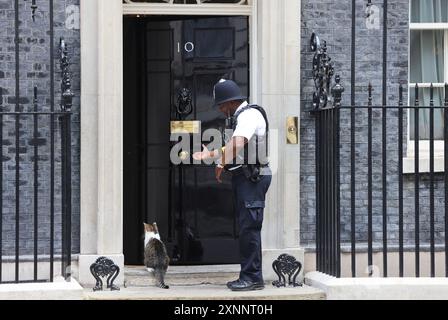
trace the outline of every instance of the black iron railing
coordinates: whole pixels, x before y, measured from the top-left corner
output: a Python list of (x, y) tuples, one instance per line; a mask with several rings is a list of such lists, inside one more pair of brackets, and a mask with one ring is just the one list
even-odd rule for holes
[[(366, 269), (369, 275), (396, 276), (448, 276), (448, 111), (448, 85), (446, 85), (444, 101), (436, 105), (434, 97), (435, 90), (432, 84), (429, 90), (429, 98), (420, 99), (419, 85), (411, 89), (411, 93), (415, 90), (414, 96), (406, 107), (404, 87), (397, 85), (398, 98), (391, 104), (388, 74), (388, 0), (383, 1), (382, 56), (382, 79), (371, 79), (371, 81), (381, 81), (381, 99), (373, 96), (373, 86), (361, 86), (356, 83), (357, 12), (356, 1), (352, 0), (351, 67), (351, 106), (341, 106), (341, 95), (344, 90), (337, 76), (336, 85), (332, 87), (332, 78), (335, 72), (325, 41), (320, 41), (318, 36), (313, 33), (310, 49), (315, 52), (313, 62), (313, 75), (316, 87), (313, 99), (313, 113), (316, 125), (316, 228), (317, 270), (339, 277), (365, 275)], [(436, 111), (443, 127), (436, 136)], [(428, 119), (425, 135), (421, 131), (421, 117)], [(352, 265), (349, 271), (341, 269), (342, 259), (348, 259), (343, 265)], [(367, 100), (360, 104), (358, 94), (363, 95), (368, 92)], [(397, 270), (392, 267), (392, 259), (396, 260)], [(372, 1), (367, 1), (367, 10), (372, 6)], [(381, 28), (375, 38), (381, 38)], [(414, 136), (409, 136), (412, 128)], [(378, 107), (374, 102), (380, 100)], [(360, 265), (367, 268), (359, 270)]]
[[(64, 39), (60, 39), (59, 52), (59, 60), (61, 71), (61, 99), (59, 112), (55, 108), (55, 63), (56, 59), (54, 29), (54, 0), (48, 0), (48, 12), (49, 28), (48, 32), (50, 47), (48, 60), (49, 68), (49, 88), (46, 79), (42, 79), (42, 86), (34, 86), (32, 101), (29, 106), (25, 106), (27, 99), (23, 98), (28, 88), (22, 88), (21, 61), (21, 48), (22, 40), (19, 26), (23, 21), (19, 11), (23, 0), (14, 0), (15, 20), (15, 75), (14, 88), (0, 88), (0, 158), (3, 162), (0, 166), (0, 283), (52, 282), (56, 273), (54, 268), (56, 263), (61, 264), (61, 274), (66, 280), (70, 279), (71, 269), (71, 111), (73, 94), (71, 88), (68, 52)], [(30, 20), (35, 21), (37, 17), (37, 5), (35, 0), (30, 2)]]
[[(331, 106), (314, 110), (316, 125), (316, 166), (317, 232), (316, 237), (317, 270), (337, 277), (341, 277), (341, 247), (350, 247), (351, 261), (351, 276), (355, 277), (365, 270), (357, 270), (360, 248), (367, 248), (367, 260), (364, 264), (372, 275), (376, 266), (382, 276), (387, 277), (390, 272), (402, 277), (411, 275), (405, 269), (405, 253), (410, 250), (413, 254), (413, 269), (415, 277), (422, 277), (422, 247), (428, 254), (429, 276), (436, 277), (436, 259), (437, 253), (444, 254), (444, 276), (448, 276), (448, 160), (444, 155), (448, 154), (448, 125), (443, 127), (443, 139), (435, 137), (435, 112), (443, 109), (443, 123), (448, 124), (448, 83), (445, 87), (445, 98), (442, 106), (435, 106), (433, 85), (429, 89), (429, 106), (422, 105), (419, 98), (419, 85), (415, 87), (414, 106), (404, 106), (404, 88), (400, 86), (398, 92), (399, 100), (396, 106), (373, 106), (373, 87), (368, 85), (368, 102), (362, 106), (341, 106), (337, 102)], [(419, 128), (423, 112), (429, 117), (429, 137), (422, 137)], [(391, 270), (389, 263), (392, 253), (398, 254), (398, 270)], [(413, 168), (405, 173), (403, 160), (407, 157), (412, 160)], [(443, 169), (435, 171), (436, 158), (443, 158)], [(381, 266), (374, 259), (374, 254), (382, 251)], [(341, 203), (341, 185), (346, 191), (344, 198), (345, 203)], [(436, 143), (443, 140), (443, 150), (436, 150)], [(414, 138), (408, 136), (408, 128), (414, 128)], [(427, 168), (421, 168), (422, 160), (430, 162)], [(346, 217), (342, 226), (341, 209)], [(427, 144), (429, 148), (422, 149), (422, 144)], [(414, 145), (414, 151), (408, 151)], [(346, 125), (341, 128), (341, 121)]]

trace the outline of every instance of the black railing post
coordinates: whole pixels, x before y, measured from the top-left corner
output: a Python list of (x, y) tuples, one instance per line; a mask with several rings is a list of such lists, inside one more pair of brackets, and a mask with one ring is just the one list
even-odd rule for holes
[(1, 112), (3, 112), (3, 89), (4, 88), (0, 87), (0, 161), (1, 159), (0, 170), (0, 283), (2, 282), (3, 276), (3, 240), (2, 242), (3, 234), (3, 116)]
[(321, 246), (321, 226), (320, 219), (321, 215), (320, 204), (320, 190), (321, 184), (320, 179), (320, 171), (321, 173), (320, 164), (320, 113), (316, 111), (315, 116), (315, 172), (316, 178), (315, 193), (316, 227), (316, 266), (318, 271), (321, 271), (321, 252), (320, 254)]
[(61, 125), (62, 161), (61, 171), (63, 180), (62, 185), (62, 256), (61, 271), (64, 278), (69, 281), (71, 276), (71, 124), (70, 122), (71, 116), (69, 111), (60, 116)]
[[(20, 242), (19, 243), (20, 211), (20, 164), (19, 147), (20, 149), (19, 140), (19, 123), (20, 119), (18, 114), (15, 119), (15, 130), (16, 140), (15, 147), (16, 145), (15, 154), (16, 152), (15, 161), (15, 169), (16, 173), (15, 180), (15, 216), (15, 231), (16, 235), (15, 244), (15, 282), (18, 283), (19, 281), (19, 256), (20, 252), (19, 248)], [(20, 55), (19, 56), (20, 49), (19, 45), (20, 41), (19, 26), (20, 23), (19, 18), (19, 0), (15, 0), (15, 68), (15, 99), (16, 97), (15, 106), (15, 111), (18, 112), (20, 111)]]
[(71, 112), (68, 112), (65, 117), (67, 134), (66, 141), (66, 150), (67, 154), (66, 159), (66, 173), (67, 177), (66, 180), (67, 184), (66, 197), (66, 206), (67, 204), (66, 213), (66, 227), (67, 241), (66, 245), (67, 259), (67, 268), (66, 279), (70, 281), (71, 275), (71, 251), (72, 247), (71, 244), (71, 240), (72, 232), (71, 234), (72, 222), (72, 180), (71, 176), (72, 172), (71, 163), (72, 163), (71, 158), (72, 153), (71, 150)]
[(434, 210), (435, 206), (434, 201), (434, 89), (433, 84), (431, 84), (430, 91), (430, 145), (430, 243), (431, 265), (431, 277), (435, 277), (435, 221)]
[(50, 188), (50, 257), (50, 281), (53, 282), (54, 278), (54, 259), (55, 219), (55, 143), (55, 117), (53, 112), (55, 111), (55, 64), (54, 39), (55, 41), (54, 32), (54, 0), (49, 0), (50, 40), (50, 108), (51, 112), (50, 121)]
[(373, 209), (372, 192), (373, 194), (372, 185), (373, 185), (372, 176), (373, 172), (372, 171), (372, 95), (373, 89), (371, 83), (369, 83), (368, 90), (368, 156), (367, 154), (368, 160), (368, 262), (369, 276), (373, 276)]
[(62, 198), (63, 217), (62, 222), (62, 261), (61, 265), (64, 278), (69, 281), (71, 276), (71, 191), (71, 127), (70, 118), (73, 99), (74, 94), (71, 90), (71, 74), (69, 68), (69, 60), (67, 46), (64, 39), (61, 37), (59, 50), (60, 52), (60, 64), (62, 77), (61, 86), (61, 108), (65, 114), (60, 119), (61, 123), (62, 145), (62, 175), (63, 179)]
[(356, 92), (356, 1), (352, 0), (351, 8), (352, 12), (351, 23), (352, 21), (351, 47), (351, 267), (352, 277), (356, 277), (356, 189), (355, 191), (356, 183), (356, 167), (355, 128), (355, 114)]
[(341, 79), (339, 75), (335, 75), (335, 84), (331, 91), (334, 101), (334, 120), (335, 126), (334, 139), (335, 154), (334, 167), (335, 183), (334, 187), (335, 191), (335, 197), (334, 201), (335, 209), (334, 215), (335, 215), (335, 263), (335, 277), (341, 277), (341, 227), (340, 204), (340, 110), (342, 98), (342, 93), (346, 90), (340, 83)]
[(448, 97), (448, 83), (446, 83), (444, 92), (445, 96), (444, 105), (444, 176), (445, 198), (445, 218), (444, 216), (445, 224), (445, 275), (448, 279), (448, 155)]
[(336, 168), (336, 277), (341, 278), (341, 224), (340, 191), (340, 146), (340, 104), (337, 104), (335, 109), (336, 115), (336, 160), (335, 164)]
[(320, 267), (319, 271), (324, 272), (325, 265), (324, 264), (324, 245), (325, 247), (324, 238), (324, 233), (325, 231), (324, 226), (324, 222), (325, 208), (323, 199), (324, 189), (324, 183), (325, 171), (323, 160), (324, 149), (323, 142), (324, 131), (325, 129), (323, 125), (323, 112), (317, 112), (317, 118), (319, 125), (319, 133), (318, 131), (319, 141), (318, 145), (319, 151), (319, 158), (318, 162), (319, 170), (318, 202), (319, 208), (319, 215), (318, 219), (319, 223), (319, 246), (320, 244), (319, 257), (320, 262), (319, 267)]
[(67, 197), (66, 188), (67, 184), (66, 164), (67, 159), (66, 146), (66, 125), (65, 118), (62, 114), (59, 118), (61, 137), (61, 210), (62, 208), (61, 217), (61, 243), (62, 241), (61, 250), (61, 275), (66, 279), (66, 272), (67, 268), (66, 259), (66, 241), (67, 237), (66, 230), (66, 212), (67, 204), (66, 195)]
[(351, 139), (350, 143), (351, 149), (350, 155), (351, 155), (351, 215), (351, 267), (352, 277), (356, 277), (356, 148), (355, 144), (356, 142), (355, 137), (356, 131), (355, 112), (355, 108), (352, 104), (350, 112), (350, 120), (351, 124), (350, 128), (351, 132)]
[(38, 97), (37, 88), (35, 85), (34, 90), (34, 97), (33, 101), (34, 107), (34, 111), (35, 113), (33, 117), (34, 123), (34, 132), (33, 136), (34, 140), (34, 184), (33, 186), (34, 190), (34, 281), (38, 281), (38, 229), (39, 231), (38, 224), (38, 172), (39, 168), (38, 157), (38, 114), (37, 116), (38, 108)]
[(404, 218), (403, 195), (403, 132), (403, 87), (404, 86), (400, 85), (399, 90), (399, 98), (398, 121), (398, 170), (399, 188), (398, 192), (399, 200), (399, 273), (400, 277), (404, 277)]
[(420, 221), (419, 188), (420, 179), (419, 168), (419, 142), (420, 138), (419, 125), (419, 111), (420, 107), (419, 96), (419, 87), (416, 83), (415, 92), (415, 108), (414, 112), (415, 116), (415, 267), (416, 277), (420, 277)]
[(335, 173), (334, 166), (334, 140), (335, 136), (334, 131), (334, 109), (333, 108), (326, 110), (328, 116), (327, 120), (328, 132), (328, 138), (327, 142), (328, 146), (328, 168), (327, 166), (328, 182), (327, 196), (328, 202), (328, 209), (327, 213), (328, 217), (328, 250), (329, 270), (329, 274), (334, 276), (334, 254), (335, 256), (334, 247), (334, 238), (335, 234), (334, 230), (335, 226), (334, 215), (334, 198), (335, 192), (334, 183), (335, 185), (334, 177)]
[(388, 48), (388, 1), (384, 0), (383, 5), (383, 84), (383, 114), (383, 148), (382, 152), (383, 174), (382, 180), (383, 184), (382, 186), (383, 192), (383, 209), (382, 207), (383, 215), (383, 272), (384, 278), (388, 276), (388, 270), (387, 227), (387, 149), (386, 145), (387, 141), (387, 132), (386, 128), (387, 124), (387, 111), (386, 107), (387, 103), (387, 70)]
[(387, 235), (388, 231), (387, 224), (387, 176), (388, 178), (387, 169), (387, 112), (386, 103), (388, 102), (383, 100), (382, 113), (382, 217), (383, 231), (382, 229), (383, 237), (383, 276), (386, 277), (388, 276), (388, 242)]
[(325, 176), (324, 185), (323, 199), (324, 207), (323, 217), (324, 231), (324, 267), (325, 273), (330, 274), (329, 265), (329, 227), (330, 229), (329, 220), (329, 201), (328, 197), (329, 193), (329, 168), (328, 170), (329, 162), (329, 143), (325, 139), (329, 137), (328, 114), (327, 109), (322, 111), (323, 120), (324, 136), (322, 141), (324, 144), (324, 152), (323, 156), (324, 168), (324, 178)]

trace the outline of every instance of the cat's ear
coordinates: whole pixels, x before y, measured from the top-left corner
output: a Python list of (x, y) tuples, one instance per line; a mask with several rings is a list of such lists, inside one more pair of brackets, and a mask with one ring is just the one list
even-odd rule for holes
[(154, 222), (153, 224), (154, 232), (158, 234), (158, 230), (157, 223)]

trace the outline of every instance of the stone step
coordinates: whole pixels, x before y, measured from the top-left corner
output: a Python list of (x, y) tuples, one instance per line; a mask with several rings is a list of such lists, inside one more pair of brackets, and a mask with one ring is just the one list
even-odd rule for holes
[[(203, 266), (183, 267), (171, 266), (168, 271), (165, 278), (165, 283), (171, 286), (175, 285), (180, 286), (205, 285), (224, 285), (228, 282), (237, 279), (239, 275), (239, 266)], [(148, 272), (145, 267), (125, 267), (125, 287), (154, 287), (156, 283), (153, 273)]]
[(232, 292), (222, 285), (203, 285), (181, 286), (173, 285), (167, 290), (151, 287), (133, 287), (123, 288), (119, 291), (110, 291), (94, 292), (86, 289), (84, 292), (84, 298), (88, 300), (184, 300), (243, 300), (247, 301), (260, 300), (325, 300), (327, 295), (321, 290), (307, 286), (294, 288), (276, 288), (268, 284), (264, 290), (245, 292)]

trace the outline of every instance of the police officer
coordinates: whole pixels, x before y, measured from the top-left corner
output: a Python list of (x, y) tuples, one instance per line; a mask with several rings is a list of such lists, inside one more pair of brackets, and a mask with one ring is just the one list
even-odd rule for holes
[(264, 290), (264, 281), (262, 271), (262, 254), (261, 233), (265, 204), (265, 197), (271, 183), (272, 176), (267, 159), (268, 136), (269, 124), (265, 110), (257, 105), (249, 105), (237, 84), (230, 80), (221, 80), (214, 88), (215, 105), (228, 117), (228, 129), (233, 129), (233, 135), (223, 150), (210, 151), (204, 146), (204, 151), (194, 154), (194, 160), (216, 159), (218, 163), (216, 169), (216, 180), (221, 183), (221, 176), (224, 170), (232, 173), (232, 185), (234, 196), (234, 201), (239, 223), (239, 236), (241, 271), (238, 279), (227, 284), (228, 288), (234, 291)]

